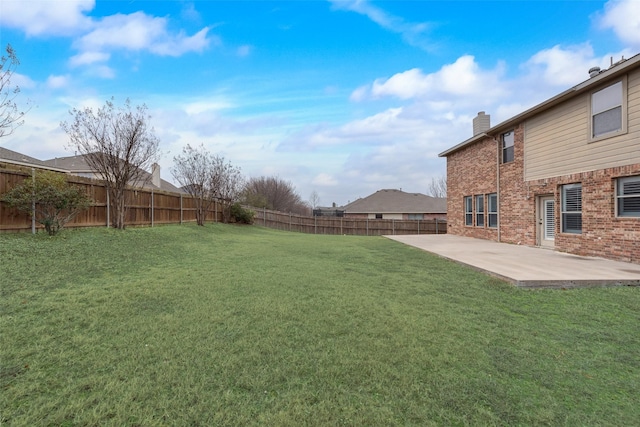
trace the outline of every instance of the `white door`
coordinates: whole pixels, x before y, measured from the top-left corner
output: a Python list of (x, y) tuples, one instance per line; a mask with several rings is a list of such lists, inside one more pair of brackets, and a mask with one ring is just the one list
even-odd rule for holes
[(555, 201), (553, 196), (545, 196), (540, 198), (538, 213), (539, 221), (539, 237), (540, 246), (554, 247), (555, 229)]

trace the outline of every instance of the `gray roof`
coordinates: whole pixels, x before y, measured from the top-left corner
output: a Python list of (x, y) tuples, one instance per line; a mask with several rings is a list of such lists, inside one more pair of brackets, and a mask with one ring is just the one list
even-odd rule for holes
[(364, 198), (359, 199), (343, 207), (346, 213), (447, 213), (447, 207), (446, 198), (437, 198), (418, 193), (407, 193), (400, 190), (392, 189), (382, 189)]
[[(92, 167), (88, 164), (84, 155), (78, 155), (72, 156), (51, 159), (44, 162), (47, 164), (65, 169), (73, 173), (93, 173), (94, 171)], [(160, 186), (159, 187), (153, 184), (151, 178), (151, 174), (146, 171), (142, 171), (141, 180), (145, 180), (142, 184), (142, 188), (154, 189), (158, 189), (170, 192), (184, 193), (186, 192), (165, 180), (161, 179)]]
[(86, 161), (85, 157), (82, 155), (75, 155), (77, 156), (72, 156), (56, 158), (43, 161), (48, 165), (65, 169), (71, 172), (92, 172), (93, 170)]
[(0, 161), (5, 161), (5, 162), (27, 167), (34, 167), (58, 171), (67, 171), (62, 168), (57, 168), (50, 165), (46, 162), (40, 160), (23, 154), (15, 151), (0, 147)]
[(630, 58), (616, 63), (609, 68), (581, 83), (501, 123), (480, 134), (474, 136), (450, 148), (439, 154), (439, 157), (445, 157), (461, 149), (492, 135), (497, 135), (508, 130), (524, 120), (536, 115), (570, 99), (593, 89), (597, 85), (616, 78), (625, 73), (636, 68), (640, 67), (640, 53)]

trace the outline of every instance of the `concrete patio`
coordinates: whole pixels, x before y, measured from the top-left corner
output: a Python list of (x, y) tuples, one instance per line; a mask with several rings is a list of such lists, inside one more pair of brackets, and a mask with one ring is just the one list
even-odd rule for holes
[(398, 235), (385, 237), (444, 257), (508, 281), (519, 287), (528, 288), (565, 288), (591, 286), (640, 286), (640, 264), (629, 263), (607, 260), (602, 258), (578, 256), (546, 249), (497, 242), (445, 234), (446, 235)]

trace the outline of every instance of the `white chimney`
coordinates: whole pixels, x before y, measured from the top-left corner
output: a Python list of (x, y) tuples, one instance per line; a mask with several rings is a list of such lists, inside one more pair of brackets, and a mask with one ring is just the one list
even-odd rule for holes
[(155, 162), (152, 166), (151, 179), (152, 184), (160, 189), (161, 185), (160, 170), (160, 166), (156, 163)]
[(473, 120), (473, 134), (474, 136), (479, 134), (485, 132), (490, 129), (490, 115), (486, 115), (484, 111), (480, 111), (477, 116)]

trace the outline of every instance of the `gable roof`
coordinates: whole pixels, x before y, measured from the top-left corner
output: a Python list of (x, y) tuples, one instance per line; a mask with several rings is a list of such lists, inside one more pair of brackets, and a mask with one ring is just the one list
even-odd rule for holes
[(62, 157), (46, 160), (43, 162), (49, 165), (65, 169), (71, 172), (93, 172), (93, 169), (89, 165), (86, 160), (84, 155), (78, 155), (74, 156)]
[(490, 136), (497, 135), (508, 130), (524, 120), (536, 115), (572, 98), (580, 95), (593, 89), (598, 85), (617, 78), (630, 71), (640, 67), (640, 53), (628, 59), (624, 59), (612, 65), (607, 70), (601, 71), (596, 75), (569, 89), (523, 112), (504, 121), (482, 133), (475, 135), (468, 139), (446, 150), (438, 155), (440, 157), (445, 157), (457, 151), (483, 139)]
[(343, 208), (346, 213), (446, 213), (447, 209), (446, 202), (446, 198), (437, 198), (418, 193), (407, 193), (400, 190), (392, 189), (382, 189), (364, 198), (359, 199), (347, 205)]
[(50, 170), (62, 172), (68, 172), (61, 168), (54, 167), (41, 160), (31, 157), (15, 151), (0, 147), (0, 161), (26, 167), (33, 167)]

